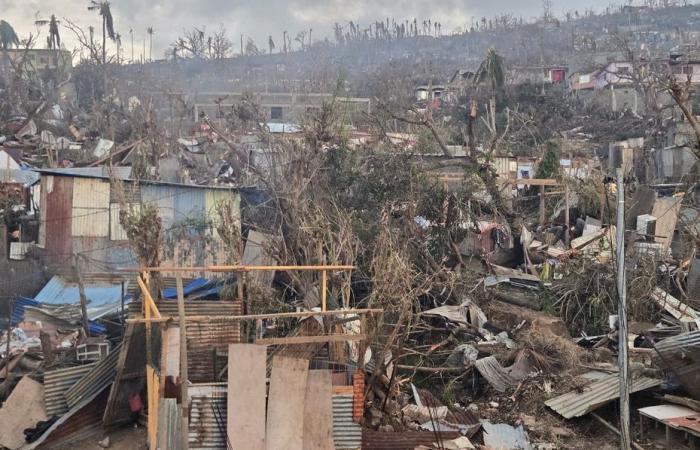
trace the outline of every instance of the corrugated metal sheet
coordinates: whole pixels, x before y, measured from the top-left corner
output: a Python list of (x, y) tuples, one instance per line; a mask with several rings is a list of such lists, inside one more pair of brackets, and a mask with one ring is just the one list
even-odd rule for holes
[(362, 427), (353, 421), (353, 395), (333, 395), (333, 434), (336, 450), (347, 449), (357, 449), (362, 447), (363, 436)]
[(43, 174), (50, 174), (65, 177), (85, 177), (108, 178), (112, 175), (119, 179), (124, 180), (130, 177), (132, 168), (128, 166), (115, 166), (111, 167), (107, 166), (98, 166), (96, 167), (66, 168), (61, 168), (41, 169), (36, 171)]
[[(240, 321), (219, 320), (213, 319), (211, 321), (187, 324), (186, 330), (188, 354), (188, 375), (191, 382), (206, 382), (215, 381), (217, 373), (227, 364), (225, 356), (219, 362), (217, 356), (223, 356), (227, 354), (229, 344), (241, 342)], [(239, 305), (235, 313), (240, 314), (240, 303)]]
[(16, 325), (24, 320), (25, 312), (25, 307), (37, 307), (41, 304), (35, 300), (29, 298), (21, 297), (17, 297), (13, 303), (13, 309), (11, 315), (11, 321), (12, 325)]
[(73, 254), (72, 247), (72, 217), (73, 179), (61, 177), (47, 177), (41, 176), (41, 187), (42, 191), (41, 200), (42, 205), (40, 231), (47, 254), (48, 262), (52, 264), (61, 264), (71, 259)]
[[(596, 381), (584, 387), (581, 391), (575, 390), (544, 402), (549, 407), (567, 419), (582, 416), (594, 410), (598, 407), (604, 404), (619, 398), (619, 380), (618, 375), (614, 374), (597, 381)], [(640, 377), (632, 381), (631, 392), (636, 392), (658, 386), (662, 380), (645, 377)]]
[(109, 181), (100, 179), (82, 178), (74, 178), (73, 183), (72, 214), (72, 236), (109, 237), (109, 224), (110, 186)]
[[(241, 303), (236, 301), (210, 301), (194, 300), (185, 302), (185, 315), (190, 316), (197, 315), (214, 317), (211, 321), (188, 323), (186, 328), (188, 355), (188, 375), (191, 382), (199, 383), (215, 381), (216, 373), (225, 367), (228, 344), (241, 342), (240, 322), (214, 318), (218, 316), (240, 315), (242, 311)], [(177, 302), (172, 300), (158, 302), (158, 309), (163, 317), (178, 317)], [(129, 305), (129, 312), (132, 316), (141, 314), (141, 302), (135, 302)]]
[(45, 405), (47, 416), (62, 415), (67, 412), (69, 408), (64, 396), (65, 392), (94, 368), (95, 363), (73, 367), (46, 371), (44, 375)]
[[(100, 392), (111, 384), (114, 380), (116, 373), (116, 366), (121, 347), (121, 343), (116, 348), (112, 349), (109, 355), (95, 364), (92, 370), (68, 390), (65, 394), (66, 402), (71, 408), (80, 403), (83, 399), (88, 398)], [(100, 412), (100, 421), (102, 416)]]
[[(185, 301), (185, 316), (225, 316), (238, 314), (241, 311), (240, 302), (228, 301), (193, 300), (195, 301)], [(162, 316), (167, 317), (178, 317), (178, 311), (177, 302), (173, 300), (162, 300), (158, 302), (157, 306)], [(128, 309), (130, 317), (141, 316), (142, 304), (140, 301), (136, 301), (129, 304)]]
[[(109, 234), (110, 240), (115, 241), (119, 241), (128, 240), (128, 237), (125, 231), (120, 222), (120, 203), (110, 203), (110, 230)], [(137, 207), (139, 205), (134, 205)]]
[(176, 398), (160, 398), (159, 409), (157, 440), (157, 444), (159, 449), (177, 450), (181, 450), (183, 444), (181, 432), (182, 424), (182, 416), (178, 407)]
[[(412, 450), (421, 445), (431, 446), (436, 441), (435, 433), (431, 431), (423, 431), (387, 432), (368, 430), (362, 431), (362, 442), (361, 449), (366, 450)], [(453, 440), (461, 436), (459, 432), (441, 431), (440, 435), (443, 441)]]
[[(80, 301), (79, 287), (77, 282), (68, 281), (66, 278), (57, 275), (53, 277), (33, 299), (41, 303), (55, 305), (60, 304), (74, 304)], [(121, 300), (121, 295), (122, 289), (121, 284), (118, 280), (113, 282), (98, 280), (92, 281), (88, 279), (84, 279), (84, 286), (85, 294), (89, 302), (88, 307), (90, 308), (122, 301)]]
[(204, 396), (191, 396), (191, 406), (189, 432), (189, 447), (191, 450), (206, 449), (227, 449), (226, 440), (227, 414), (227, 401), (226, 388), (222, 387), (214, 392)]
[(104, 409), (106, 405), (108, 391), (104, 390), (86, 398), (77, 405), (71, 409), (56, 422), (36, 441), (22, 448), (26, 450), (31, 450), (37, 448), (55, 449), (73, 442), (81, 440), (98, 433), (102, 430), (101, 423), (101, 413)]
[(670, 337), (656, 343), (655, 348), (659, 356), (657, 363), (661, 366), (672, 372), (676, 377), (681, 385), (696, 399), (700, 398), (700, 331), (692, 331), (694, 332), (684, 333)]

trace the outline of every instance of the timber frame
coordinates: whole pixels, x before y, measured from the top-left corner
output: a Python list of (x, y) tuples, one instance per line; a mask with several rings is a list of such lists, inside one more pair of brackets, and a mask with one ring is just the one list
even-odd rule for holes
[[(366, 324), (368, 315), (382, 315), (382, 309), (348, 309), (328, 310), (327, 300), (328, 280), (328, 271), (353, 271), (354, 266), (340, 265), (275, 266), (249, 266), (235, 265), (229, 266), (185, 267), (150, 267), (135, 269), (126, 269), (127, 272), (138, 272), (137, 279), (142, 298), (142, 317), (129, 319), (126, 321), (131, 327), (143, 322), (146, 329), (146, 377), (148, 405), (148, 433), (149, 449), (154, 450), (159, 446), (158, 428), (159, 406), (164, 395), (165, 375), (157, 368), (151, 366), (151, 329), (153, 325), (162, 326), (173, 323), (178, 323), (180, 331), (180, 350), (180, 380), (186, 380), (181, 383), (181, 449), (188, 449), (189, 429), (188, 423), (189, 401), (187, 390), (188, 369), (186, 337), (186, 322), (208, 322), (214, 318), (209, 316), (185, 316), (182, 273), (202, 272), (215, 273), (240, 273), (243, 283), (238, 283), (238, 299), (242, 301), (244, 296), (245, 273), (257, 271), (319, 271), (320, 283), (321, 311), (304, 311), (280, 313), (225, 316), (216, 316), (216, 320), (225, 322), (254, 321), (260, 330), (264, 319), (305, 318), (316, 316), (324, 318), (349, 315), (358, 316), (360, 324), (360, 334), (327, 334), (315, 336), (300, 336), (264, 338), (256, 335), (254, 342), (259, 345), (289, 345), (325, 342), (360, 341), (364, 343), (367, 339)], [(150, 275), (154, 272), (171, 272), (176, 274), (176, 283), (178, 306), (178, 316), (168, 317), (162, 316), (150, 291)], [(166, 335), (162, 333), (162, 340), (166, 339)], [(164, 341), (161, 348), (167, 347)]]

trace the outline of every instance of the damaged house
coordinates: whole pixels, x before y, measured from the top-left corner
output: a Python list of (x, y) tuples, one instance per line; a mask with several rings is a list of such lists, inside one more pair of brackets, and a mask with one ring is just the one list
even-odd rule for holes
[[(105, 168), (48, 169), (38, 170), (40, 194), (39, 201), (40, 221), (38, 246), (44, 249), (47, 262), (50, 266), (61, 266), (72, 260), (74, 255), (84, 254), (108, 267), (128, 267), (136, 264), (134, 255), (128, 244), (128, 238), (120, 222), (120, 209), (126, 205), (138, 209), (139, 205), (150, 204), (156, 206), (163, 227), (165, 243), (165, 260), (193, 266), (223, 263), (225, 250), (214, 225), (217, 205), (223, 202), (230, 202), (236, 212), (239, 208), (240, 202), (239, 192), (227, 187), (201, 186), (142, 180), (138, 181), (130, 179), (131, 167), (116, 168), (111, 173)], [(110, 176), (122, 182), (116, 184)]]

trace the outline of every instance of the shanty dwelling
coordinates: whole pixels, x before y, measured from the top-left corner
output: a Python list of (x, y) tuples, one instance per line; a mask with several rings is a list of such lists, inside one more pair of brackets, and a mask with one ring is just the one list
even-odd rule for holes
[(74, 255), (80, 254), (104, 271), (120, 267), (133, 267), (136, 263), (135, 257), (128, 244), (127, 234), (120, 224), (120, 197), (133, 206), (149, 204), (156, 206), (162, 223), (164, 239), (163, 264), (196, 266), (220, 264), (224, 262), (224, 247), (216, 230), (217, 216), (217, 205), (223, 202), (230, 202), (235, 213), (240, 210), (240, 197), (238, 191), (225, 187), (202, 186), (130, 179), (130, 167), (117, 167), (110, 175), (123, 181), (121, 190), (112, 182), (107, 168), (47, 169), (38, 170), (40, 177), (40, 220), (38, 246), (44, 249), (49, 266), (71, 266)]

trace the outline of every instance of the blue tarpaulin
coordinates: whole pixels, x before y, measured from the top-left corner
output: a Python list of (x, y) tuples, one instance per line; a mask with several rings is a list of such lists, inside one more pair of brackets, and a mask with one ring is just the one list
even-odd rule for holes
[[(222, 285), (222, 280), (210, 280), (203, 278), (197, 278), (192, 281), (183, 287), (183, 292), (186, 297), (192, 297), (200, 299), (214, 297), (219, 297)], [(176, 288), (167, 288), (162, 290), (162, 296), (166, 299), (177, 299), (177, 292)]]

